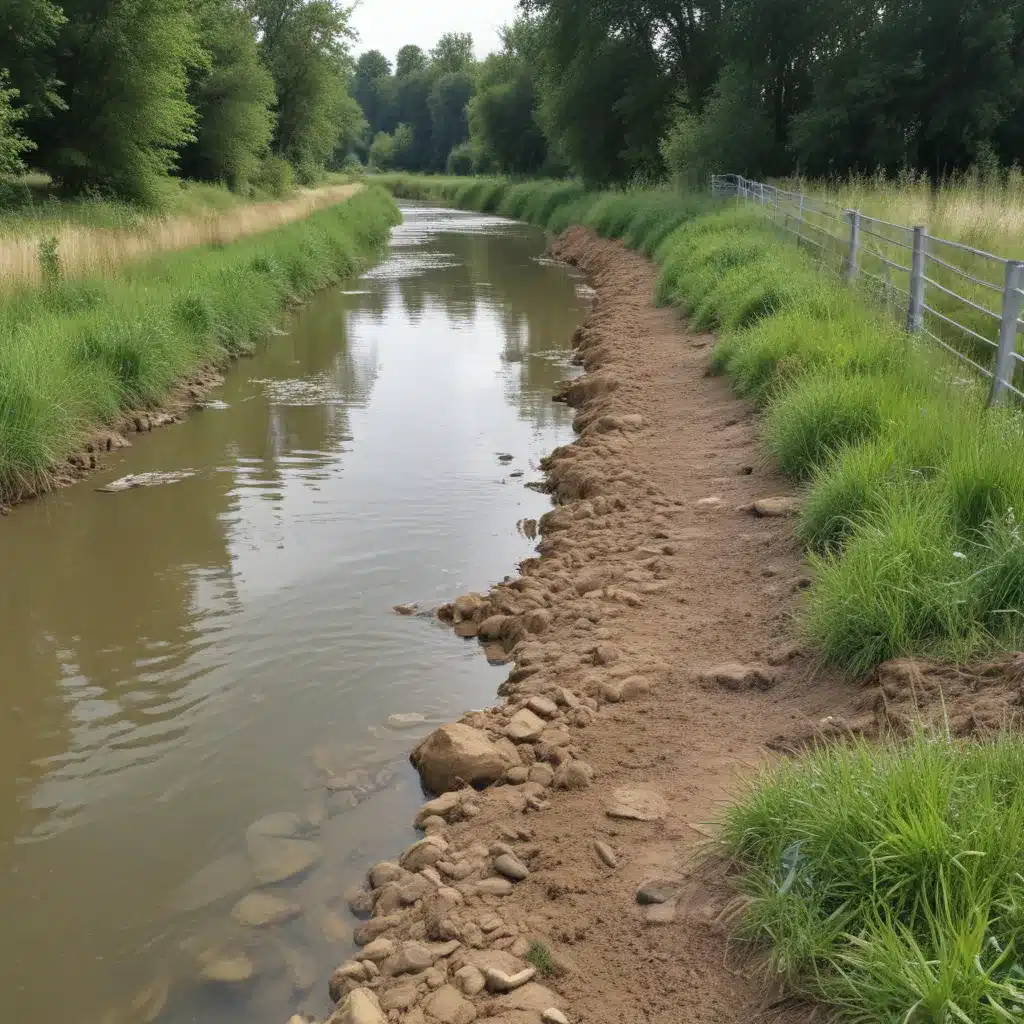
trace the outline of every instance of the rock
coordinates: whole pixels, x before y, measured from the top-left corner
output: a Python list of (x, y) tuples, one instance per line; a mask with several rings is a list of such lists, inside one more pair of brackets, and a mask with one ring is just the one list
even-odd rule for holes
[(277, 926), (300, 915), (302, 911), (298, 903), (280, 898), (265, 892), (254, 892), (242, 898), (232, 909), (231, 917), (236, 923), (246, 927), (260, 928)]
[(646, 923), (654, 925), (667, 924), (672, 923), (675, 919), (677, 905), (677, 901), (673, 899), (667, 902), (647, 906), (644, 913), (644, 919)]
[(188, 470), (179, 471), (161, 472), (154, 471), (127, 475), (96, 489), (101, 492), (116, 493), (142, 487), (150, 487), (176, 483), (194, 476), (196, 471)]
[(541, 1021), (545, 1024), (569, 1024), (568, 1018), (557, 1008), (552, 1007), (545, 1010), (541, 1015)]
[(530, 982), (536, 974), (536, 968), (531, 966), (513, 974), (509, 974), (497, 968), (491, 967), (484, 967), (483, 972), (487, 989), (492, 992), (499, 993), (505, 993), (510, 992)]
[(372, 888), (377, 889), (389, 883), (403, 880), (408, 873), (398, 864), (390, 861), (382, 861), (372, 867), (368, 874), (369, 880)]
[(393, 611), (400, 616), (415, 616), (419, 610), (418, 605), (414, 603), (408, 603), (406, 604), (398, 604), (393, 607)]
[(294, 838), (300, 836), (304, 830), (304, 823), (301, 816), (292, 812), (274, 812), (263, 817), (252, 823), (246, 830), (246, 840), (248, 844), (262, 837), (273, 838)]
[(675, 898), (679, 891), (681, 883), (679, 879), (673, 878), (653, 878), (645, 880), (636, 891), (636, 902), (642, 905), (661, 904), (669, 902)]
[(487, 641), (496, 640), (500, 639), (510, 620), (509, 616), (499, 614), (490, 616), (479, 624), (478, 630), (478, 634), (482, 640)]
[(263, 835), (254, 837), (248, 841), (248, 853), (254, 875), (260, 884), (269, 885), (285, 881), (307, 871), (321, 859), (321, 850), (318, 844), (309, 840), (290, 838), (277, 838)]
[(252, 961), (245, 953), (240, 952), (213, 957), (202, 968), (200, 976), (205, 981), (227, 984), (237, 984), (247, 981), (253, 977), (256, 970)]
[(620, 685), (621, 700), (632, 700), (649, 695), (651, 688), (649, 681), (645, 677), (637, 675), (626, 678)]
[(536, 783), (542, 786), (547, 787), (551, 785), (554, 779), (555, 772), (547, 763), (538, 762), (531, 766), (528, 773), (528, 780)]
[(526, 782), (529, 777), (529, 770), (523, 766), (516, 766), (508, 769), (505, 774), (505, 780), (508, 784), (517, 786)]
[(325, 938), (332, 943), (341, 943), (348, 942), (351, 936), (351, 931), (346, 921), (338, 914), (331, 910), (327, 910), (322, 913), (320, 920), (321, 931)]
[(284, 961), (287, 975), (295, 991), (301, 993), (309, 992), (317, 983), (319, 973), (315, 958), (307, 951), (285, 946), (282, 950), (282, 957)]
[(483, 895), (504, 896), (512, 893), (513, 887), (512, 882), (505, 878), (492, 877), (484, 879), (477, 883), (475, 888), (476, 894)]
[(418, 996), (416, 985), (412, 982), (407, 982), (390, 989), (380, 997), (381, 1008), (385, 1011), (410, 1009), (417, 1002)]
[(508, 765), (513, 767), (521, 765), (521, 760), (519, 751), (515, 744), (511, 742), (508, 738), (503, 736), (494, 741), (494, 746), (497, 748)]
[(565, 707), (572, 709), (580, 706), (580, 701), (572, 691), (563, 687), (556, 690), (556, 695), (557, 703)]
[(451, 723), (440, 727), (423, 740), (413, 751), (411, 759), (429, 790), (441, 794), (458, 789), (465, 785), (487, 785), (498, 781), (505, 771), (506, 763), (500, 752), (483, 731), (458, 723)]
[(344, 992), (345, 982), (349, 981), (360, 982), (366, 979), (368, 975), (364, 964), (357, 961), (345, 961), (332, 972), (329, 982), (329, 990), (332, 1000), (336, 1002), (340, 1000), (341, 996)]
[[(416, 875), (407, 882), (401, 885), (398, 894), (401, 905), (409, 906), (424, 898), (435, 890), (435, 885), (421, 873)], [(425, 872), (433, 869), (428, 867), (420, 870)], [(441, 883), (439, 877), (437, 884)]]
[(370, 960), (376, 962), (383, 961), (395, 953), (395, 945), (393, 941), (384, 937), (379, 937), (366, 945), (358, 955), (358, 960)]
[(453, 607), (453, 617), (457, 623), (474, 617), (478, 612), (488, 604), (486, 597), (478, 593), (470, 593), (456, 598)]
[(399, 925), (403, 919), (402, 914), (392, 914), (360, 922), (353, 931), (352, 938), (357, 945), (364, 946), (387, 931)]
[(388, 726), (397, 730), (401, 730), (413, 728), (426, 722), (426, 718), (423, 714), (409, 712), (411, 713), (397, 713), (389, 715), (387, 721)]
[(545, 727), (544, 721), (527, 708), (523, 708), (514, 715), (505, 729), (505, 735), (511, 740), (516, 743), (532, 742), (540, 737)]
[(622, 687), (620, 683), (609, 680), (600, 683), (599, 688), (599, 693), (604, 700), (610, 703), (617, 703), (621, 702), (623, 698)]
[(530, 697), (527, 702), (527, 708), (537, 715), (543, 718), (551, 718), (558, 713), (558, 708), (556, 703), (552, 700), (544, 696), (535, 694)]
[(443, 841), (436, 836), (428, 836), (409, 847), (401, 857), (400, 864), (406, 871), (415, 873), (426, 867), (436, 864), (443, 856), (446, 845), (442, 846)]
[(456, 972), (454, 976), (457, 985), (464, 995), (472, 997), (480, 993), (486, 985), (486, 981), (482, 972), (476, 967), (472, 965), (466, 965)]
[(444, 985), (427, 997), (423, 1004), (423, 1008), (428, 1016), (443, 1024), (470, 1024), (476, 1017), (476, 1011), (473, 1005), (453, 985)]
[(618, 858), (610, 846), (606, 843), (600, 840), (594, 840), (594, 849), (601, 861), (607, 866), (613, 869), (618, 867)]
[(698, 680), (702, 685), (718, 685), (731, 690), (739, 690), (745, 688), (768, 690), (777, 684), (778, 676), (771, 668), (756, 663), (748, 665), (737, 663), (726, 663), (712, 668), (700, 674)]
[(641, 821), (660, 821), (667, 816), (669, 808), (664, 796), (658, 791), (643, 787), (623, 787), (614, 789), (606, 806), (606, 814), (610, 817)]
[(605, 642), (598, 645), (594, 651), (594, 660), (595, 664), (607, 666), (615, 663), (620, 659), (621, 653), (615, 645)]
[(762, 517), (781, 517), (795, 515), (799, 508), (796, 498), (789, 496), (764, 497), (753, 502), (752, 509), (755, 515)]
[(552, 617), (551, 612), (546, 609), (536, 608), (528, 611), (524, 614), (522, 620), (523, 626), (527, 633), (535, 635), (541, 635), (545, 633), (549, 630), (552, 623)]
[(376, 995), (368, 988), (356, 988), (349, 993), (342, 1004), (329, 1020), (328, 1024), (388, 1024), (388, 1019), (381, 1007)]
[[(448, 824), (443, 817), (435, 815), (431, 815), (421, 821), (419, 827), (422, 828), (427, 835), (443, 835), (447, 832)], [(428, 869), (423, 869), (424, 873)]]
[(553, 782), (554, 788), (561, 790), (579, 790), (587, 788), (591, 785), (594, 773), (593, 769), (588, 763), (578, 760), (570, 759), (563, 762), (555, 773)]
[(538, 1014), (550, 1008), (560, 1008), (565, 1002), (561, 997), (546, 987), (535, 982), (531, 982), (511, 992), (497, 997), (495, 1001), (500, 1012), (509, 1011), (527, 1011)]
[(383, 969), (385, 973), (396, 975), (406, 973), (417, 973), (431, 967), (434, 961), (434, 957), (430, 949), (422, 943), (414, 941), (407, 941), (402, 943), (397, 952), (385, 962)]
[(358, 915), (368, 915), (373, 912), (374, 902), (374, 895), (372, 891), (356, 886), (345, 889), (344, 898), (352, 913)]
[(469, 791), (463, 790), (454, 790), (446, 792), (434, 799), (429, 801), (422, 806), (417, 816), (415, 824), (420, 828), (427, 817), (438, 816), (447, 821), (455, 820), (459, 817), (462, 804)]
[(520, 881), (529, 876), (529, 870), (517, 857), (507, 854), (502, 854), (493, 860), (494, 867), (500, 874), (513, 881)]

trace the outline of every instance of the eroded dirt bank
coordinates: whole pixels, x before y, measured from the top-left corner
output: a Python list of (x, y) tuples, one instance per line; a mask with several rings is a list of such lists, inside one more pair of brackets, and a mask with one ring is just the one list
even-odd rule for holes
[[(729, 394), (726, 381), (705, 376), (711, 339), (689, 335), (673, 311), (653, 307), (654, 267), (623, 247), (575, 228), (556, 242), (553, 253), (586, 271), (599, 299), (576, 341), (586, 375), (568, 386), (563, 397), (579, 408), (577, 442), (552, 453), (545, 466), (558, 506), (540, 521), (540, 555), (486, 595), (464, 595), (443, 611), (460, 633), (503, 644), (513, 661), (500, 706), (471, 714), (427, 738), (413, 756), (432, 789), (452, 791), (426, 805), (418, 820), (427, 838), (369, 874), (371, 888), (347, 895), (364, 920), (355, 931), (363, 952), (337, 970), (331, 982), (338, 1024), (391, 1021), (524, 1024), (565, 1020), (590, 1024), (748, 1024), (771, 1004), (758, 965), (742, 950), (728, 950), (721, 914), (732, 895), (721, 871), (698, 868), (694, 857), (727, 795), (771, 752), (823, 732), (872, 731), (914, 683), (898, 666), (863, 688), (818, 671), (795, 639), (792, 616), (807, 580), (789, 516), (792, 489), (760, 461), (755, 414)], [(558, 963), (556, 974), (522, 979), (530, 942), (546, 942)], [(773, 1019), (805, 1019), (801, 1008), (775, 1004)]]

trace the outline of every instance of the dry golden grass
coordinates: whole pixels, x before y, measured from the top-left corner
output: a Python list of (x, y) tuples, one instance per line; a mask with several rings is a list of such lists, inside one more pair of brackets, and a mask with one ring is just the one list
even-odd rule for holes
[(287, 199), (252, 203), (223, 210), (207, 209), (194, 213), (147, 219), (127, 230), (82, 226), (71, 222), (41, 225), (38, 232), (0, 239), (0, 290), (41, 281), (40, 243), (55, 236), (63, 273), (71, 278), (110, 273), (120, 265), (163, 252), (175, 251), (206, 244), (225, 244), (241, 238), (258, 234), (307, 217), (315, 211), (345, 200), (360, 189), (360, 184), (344, 184), (304, 191)]
[(868, 177), (829, 182), (799, 181), (786, 185), (877, 218), (904, 225), (925, 225), (932, 236), (967, 244), (1002, 257), (1019, 259), (1024, 257), (1024, 176), (1017, 168), (987, 180), (975, 175), (966, 175), (934, 189), (928, 179), (907, 174), (894, 178)]

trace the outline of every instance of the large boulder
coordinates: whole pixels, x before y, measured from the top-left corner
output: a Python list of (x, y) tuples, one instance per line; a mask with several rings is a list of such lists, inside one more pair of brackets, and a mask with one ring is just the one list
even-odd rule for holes
[(506, 763), (499, 750), (483, 731), (458, 723), (450, 723), (442, 726), (425, 738), (412, 752), (411, 761), (418, 770), (428, 791), (440, 794), (457, 789), (464, 785), (482, 786), (497, 782), (504, 774)]

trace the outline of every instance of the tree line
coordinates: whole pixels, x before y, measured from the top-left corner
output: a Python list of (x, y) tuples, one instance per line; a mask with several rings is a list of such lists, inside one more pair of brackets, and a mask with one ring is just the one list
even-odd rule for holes
[(0, 178), (9, 180), (29, 167), (47, 173), (65, 193), (107, 195), (143, 203), (158, 203), (169, 174), (225, 183), (234, 190), (286, 191), (294, 179), (312, 183), (326, 166), (341, 158), (364, 129), (361, 111), (348, 89), (352, 70), (350, 8), (333, 0), (0, 0)]
[(504, 30), (502, 50), (475, 64), (469, 37), (449, 35), (430, 54), (410, 45), (400, 51), (393, 69), (382, 53), (363, 54), (358, 63), (354, 89), (371, 129), (362, 156), (379, 166), (460, 172), (569, 173), (597, 185), (675, 176), (701, 182), (712, 171), (732, 170), (758, 177), (801, 173), (816, 176), (915, 170), (937, 178), (972, 167), (988, 170), (1013, 164), (1024, 153), (1024, 0), (801, 0), (519, 0), (520, 18)]

